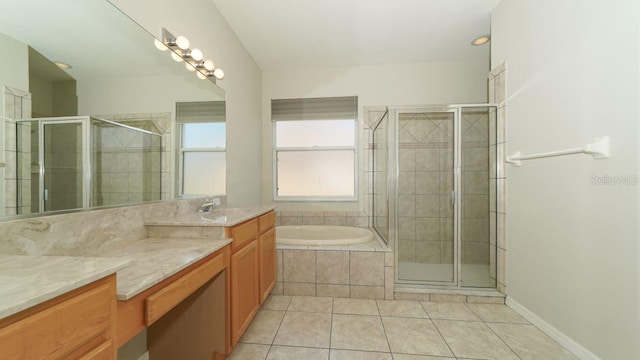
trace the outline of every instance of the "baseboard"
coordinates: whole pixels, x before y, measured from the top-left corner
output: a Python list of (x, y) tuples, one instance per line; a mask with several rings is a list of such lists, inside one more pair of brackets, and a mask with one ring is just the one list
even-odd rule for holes
[(562, 332), (522, 305), (507, 295), (505, 304), (518, 313), (553, 339), (582, 360), (602, 360), (602, 359)]

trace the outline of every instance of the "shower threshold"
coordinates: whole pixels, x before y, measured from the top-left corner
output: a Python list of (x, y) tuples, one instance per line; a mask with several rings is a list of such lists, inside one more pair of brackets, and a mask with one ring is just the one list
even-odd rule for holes
[[(453, 281), (453, 264), (434, 264), (407, 262), (399, 262), (397, 267), (399, 282), (407, 281), (415, 284), (415, 282), (426, 282), (431, 283), (438, 282), (449, 283)], [(490, 289), (495, 288), (495, 280), (490, 277), (490, 269), (489, 265), (479, 264), (463, 264), (460, 269), (463, 276), (460, 281), (460, 286), (465, 288), (470, 287), (475, 288)], [(441, 287), (441, 285), (434, 285), (434, 287)], [(457, 289), (459, 287), (452, 287)]]

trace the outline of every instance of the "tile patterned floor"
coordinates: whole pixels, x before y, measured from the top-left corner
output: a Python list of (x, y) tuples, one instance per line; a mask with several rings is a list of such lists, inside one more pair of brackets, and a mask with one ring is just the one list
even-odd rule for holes
[(485, 359), (560, 360), (577, 358), (505, 305), (428, 302), (401, 300), (373, 300), (271, 295), (264, 304), (229, 359), (234, 360), (431, 360), (458, 359)]

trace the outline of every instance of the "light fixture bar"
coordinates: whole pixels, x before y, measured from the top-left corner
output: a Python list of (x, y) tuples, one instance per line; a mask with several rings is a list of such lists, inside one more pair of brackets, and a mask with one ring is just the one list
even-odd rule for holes
[[(214, 62), (208, 59), (204, 59), (204, 55), (200, 49), (189, 49), (190, 44), (189, 40), (183, 36), (175, 36), (164, 27), (162, 30), (162, 44), (163, 44), (172, 51), (172, 57), (177, 61), (183, 60), (187, 64), (187, 69), (190, 70), (189, 65), (197, 72), (199, 78), (204, 79), (210, 78), (216, 84), (216, 80), (220, 80), (224, 78), (224, 73), (221, 69), (215, 68)], [(159, 50), (163, 50), (157, 43), (156, 46)]]

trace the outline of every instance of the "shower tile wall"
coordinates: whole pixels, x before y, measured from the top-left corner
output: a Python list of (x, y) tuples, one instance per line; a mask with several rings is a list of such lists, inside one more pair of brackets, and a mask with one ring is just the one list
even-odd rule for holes
[(161, 134), (162, 138), (131, 131), (123, 128), (113, 127), (97, 127), (96, 137), (94, 144), (95, 165), (99, 171), (95, 174), (93, 188), (94, 205), (106, 205), (167, 199), (170, 191), (170, 133), (171, 113), (154, 113), (152, 114), (132, 114), (100, 115), (95, 117), (109, 120)]
[(16, 124), (15, 120), (31, 118), (31, 94), (25, 91), (4, 86), (2, 94), (3, 98), (0, 111), (3, 121), (3, 134), (2, 138), (4, 143), (3, 156), (6, 165), (0, 172), (2, 179), (0, 189), (3, 193), (4, 203), (0, 209), (0, 215), (30, 214), (31, 194), (29, 190), (31, 186), (31, 140), (29, 131), (21, 132), (21, 136), (17, 138)]
[(339, 226), (368, 227), (368, 217), (364, 212), (356, 211), (352, 212), (342, 211), (276, 211), (276, 225), (290, 226), (303, 225), (326, 225)]
[(453, 115), (449, 113), (416, 113), (414, 114), (401, 114), (398, 125), (399, 153), (398, 216), (398, 262), (406, 262), (440, 264), (453, 264), (453, 207), (451, 203), (451, 192), (453, 188), (453, 161), (454, 157), (453, 140)]

